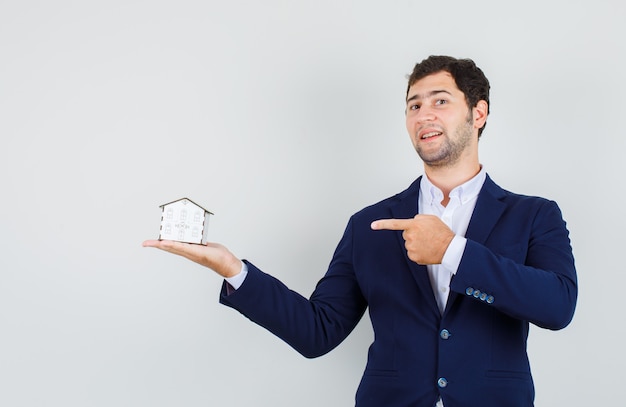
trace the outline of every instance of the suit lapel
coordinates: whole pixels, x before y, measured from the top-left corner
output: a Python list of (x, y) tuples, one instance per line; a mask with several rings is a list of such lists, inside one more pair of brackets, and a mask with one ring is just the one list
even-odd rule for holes
[[(417, 284), (420, 291), (428, 303), (433, 312), (439, 316), (440, 312), (435, 299), (426, 267), (418, 264), (409, 259), (405, 246), (405, 242), (402, 236), (402, 231), (395, 232), (399, 245), (401, 245), (404, 256), (411, 273)], [(422, 177), (419, 177), (408, 189), (398, 195), (399, 201), (397, 205), (391, 207), (392, 216), (397, 219), (406, 219), (413, 218), (418, 212), (418, 199), (420, 183)]]
[(492, 181), (488, 175), (478, 197), (477, 202), (466, 233), (466, 238), (470, 239), (479, 243), (484, 244), (504, 211), (506, 206), (501, 199), (504, 195), (504, 191)]

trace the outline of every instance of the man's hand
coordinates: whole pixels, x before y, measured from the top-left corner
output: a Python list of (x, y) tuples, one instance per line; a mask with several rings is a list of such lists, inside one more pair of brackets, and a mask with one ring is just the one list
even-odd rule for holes
[(238, 274), (242, 268), (242, 262), (236, 257), (225, 247), (219, 244), (211, 243), (207, 243), (206, 245), (192, 244), (166, 240), (145, 240), (142, 245), (145, 247), (154, 247), (186, 258), (201, 265), (206, 266), (225, 278), (232, 277)]
[(437, 217), (432, 215), (418, 215), (411, 219), (383, 219), (375, 221), (371, 225), (372, 230), (392, 230), (403, 231), (402, 235), (405, 241), (405, 245), (409, 258), (416, 263), (424, 265), (441, 264), (444, 255), (450, 243), (455, 235), (450, 228)]

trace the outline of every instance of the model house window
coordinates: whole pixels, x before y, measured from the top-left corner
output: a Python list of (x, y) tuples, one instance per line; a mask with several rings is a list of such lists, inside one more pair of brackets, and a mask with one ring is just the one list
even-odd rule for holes
[(169, 219), (173, 219), (173, 210), (172, 208), (168, 208), (167, 212), (166, 213), (166, 218)]
[(202, 217), (201, 211), (196, 211), (194, 215), (194, 222), (200, 222)]
[(184, 222), (185, 220), (186, 222), (187, 216), (187, 210), (185, 210), (183, 209), (180, 214), (180, 220)]

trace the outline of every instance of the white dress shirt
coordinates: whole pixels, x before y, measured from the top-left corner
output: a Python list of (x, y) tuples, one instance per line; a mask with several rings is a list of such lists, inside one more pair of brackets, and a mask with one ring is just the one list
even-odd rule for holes
[(481, 188), (486, 178), (485, 170), (481, 167), (480, 172), (473, 178), (461, 185), (456, 187), (450, 191), (448, 204), (444, 207), (441, 203), (444, 197), (442, 191), (431, 183), (427, 176), (422, 177), (418, 202), (418, 210), (420, 214), (436, 215), (456, 234), (445, 253), (441, 264), (427, 266), (429, 276), (434, 294), (441, 313), (444, 311), (449, 294), (449, 287), (452, 276), (456, 274), (466, 243), (465, 235)]

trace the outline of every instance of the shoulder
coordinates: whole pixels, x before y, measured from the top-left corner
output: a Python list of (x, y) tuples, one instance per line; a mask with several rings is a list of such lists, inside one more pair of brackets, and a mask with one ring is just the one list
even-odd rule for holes
[(514, 210), (528, 210), (535, 211), (548, 210), (560, 212), (560, 211), (556, 202), (548, 198), (539, 196), (516, 193), (501, 187), (492, 180), (488, 174), (478, 199), (480, 200), (487, 200), (494, 199), (501, 202), (511, 209)]
[(417, 199), (420, 185), (421, 177), (419, 177), (414, 181), (404, 190), (396, 194), (383, 199), (365, 207), (353, 214), (351, 219), (369, 221), (385, 217), (389, 217), (396, 216), (400, 213), (406, 213), (413, 217), (417, 211)]

